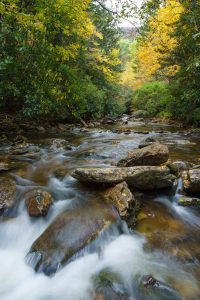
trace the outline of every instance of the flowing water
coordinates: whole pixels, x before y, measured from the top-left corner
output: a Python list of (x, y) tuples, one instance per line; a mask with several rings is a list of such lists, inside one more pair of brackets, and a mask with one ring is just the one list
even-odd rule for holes
[[(40, 147), (40, 157), (30, 158), (25, 155), (17, 156), (18, 166), (12, 173), (18, 185), (18, 198), (23, 200), (23, 194), (34, 186), (45, 186), (52, 194), (55, 201), (49, 212), (47, 217), (34, 220), (29, 217), (23, 201), (19, 201), (13, 216), (2, 217), (0, 227), (0, 300), (91, 300), (95, 299), (95, 289), (94, 278), (105, 270), (118, 275), (129, 296), (127, 299), (143, 300), (166, 299), (175, 299), (196, 300), (200, 299), (200, 289), (199, 285), (200, 275), (200, 252), (199, 248), (200, 238), (199, 232), (200, 226), (200, 216), (199, 211), (178, 206), (177, 203), (181, 181), (175, 194), (167, 192), (147, 193), (143, 204), (138, 216), (138, 222), (134, 231), (130, 231), (124, 222), (122, 231), (114, 227), (97, 240), (98, 250), (86, 248), (69, 263), (51, 277), (36, 273), (27, 261), (26, 256), (32, 244), (48, 226), (57, 215), (66, 210), (71, 209), (79, 203), (99, 202), (98, 192), (82, 186), (70, 176), (70, 172), (76, 167), (97, 166), (109, 166), (125, 155), (128, 151), (138, 147), (139, 143), (148, 136), (155, 137), (169, 146), (171, 159), (176, 160), (198, 161), (199, 157), (200, 140), (198, 135), (188, 136), (179, 128), (163, 125), (128, 122), (130, 124), (122, 126), (125, 133), (121, 132), (122, 125), (114, 126), (110, 125), (94, 129), (90, 129), (85, 132), (76, 127), (59, 136), (69, 141), (73, 146), (72, 150), (61, 153), (55, 153), (49, 150), (48, 146), (53, 137), (47, 136), (31, 137), (30, 142)], [(142, 276), (152, 274), (156, 278), (177, 291), (181, 298), (159, 296), (155, 297), (139, 293), (140, 280)], [(5, 155), (6, 149), (1, 147), (1, 156)]]

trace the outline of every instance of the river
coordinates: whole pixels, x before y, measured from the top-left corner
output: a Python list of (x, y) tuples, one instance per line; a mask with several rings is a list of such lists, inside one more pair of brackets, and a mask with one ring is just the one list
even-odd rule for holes
[[(177, 206), (181, 181), (176, 192), (172, 193), (163, 192), (147, 193), (145, 200), (138, 215), (138, 220), (135, 230), (129, 230), (124, 222), (122, 232), (114, 228), (98, 239), (98, 251), (93, 251), (88, 247), (53, 276), (49, 277), (41, 273), (36, 273), (27, 261), (26, 256), (32, 244), (48, 226), (57, 215), (70, 208), (78, 202), (98, 201), (98, 191), (86, 189), (70, 176), (71, 171), (78, 167), (111, 165), (124, 156), (128, 151), (138, 147), (139, 143), (149, 136), (155, 137), (170, 148), (170, 159), (197, 162), (199, 158), (200, 148), (200, 139), (198, 134), (187, 135), (184, 130), (178, 127), (164, 124), (137, 122), (131, 121), (126, 125), (107, 125), (102, 127), (83, 130), (74, 127), (59, 135), (30, 135), (29, 141), (40, 148), (40, 156), (31, 158), (26, 155), (19, 155), (16, 159), (18, 166), (12, 173), (18, 185), (18, 197), (34, 186), (46, 186), (53, 196), (55, 201), (47, 217), (38, 219), (30, 219), (22, 200), (13, 216), (1, 217), (0, 232), (0, 300), (95, 300), (94, 279), (102, 270), (109, 270), (119, 275), (130, 299), (140, 300), (169, 299), (173, 300), (173, 298), (163, 298), (141, 295), (138, 287), (141, 276), (151, 274), (157, 279), (176, 290), (182, 299), (189, 300), (200, 300), (200, 290), (199, 286), (200, 274), (200, 252), (199, 248), (200, 238), (199, 232), (200, 226), (200, 214), (198, 210)], [(73, 146), (72, 150), (61, 153), (51, 152), (48, 146), (51, 140), (58, 137), (66, 139)], [(7, 150), (3, 145), (0, 149), (1, 158), (7, 155)], [(61, 176), (64, 169), (65, 177)], [(6, 172), (0, 176), (7, 176)]]

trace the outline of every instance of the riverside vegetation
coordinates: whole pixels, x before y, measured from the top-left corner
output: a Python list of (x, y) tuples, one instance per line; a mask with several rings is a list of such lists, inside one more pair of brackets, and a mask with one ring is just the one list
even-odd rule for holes
[[(27, 1), (9, 0), (0, 2), (1, 24), (1, 62), (0, 67), (2, 78), (0, 85), (1, 92), (0, 104), (1, 110), (8, 112), (15, 112), (23, 118), (48, 118), (69, 120), (96, 119), (106, 116), (116, 116), (131, 109), (146, 109), (149, 115), (175, 119), (198, 126), (200, 121), (200, 88), (199, 84), (200, 52), (199, 48), (200, 36), (199, 30), (200, 26), (200, 6), (199, 1), (170, 0), (164, 1), (150, 0), (145, 2), (139, 10), (133, 2), (128, 0), (118, 5), (118, 12), (105, 7), (105, 1), (89, 0), (75, 2), (70, 0), (54, 1)], [(118, 17), (128, 17), (132, 15), (140, 17), (141, 25), (135, 39), (131, 36), (126, 40), (117, 27)]]

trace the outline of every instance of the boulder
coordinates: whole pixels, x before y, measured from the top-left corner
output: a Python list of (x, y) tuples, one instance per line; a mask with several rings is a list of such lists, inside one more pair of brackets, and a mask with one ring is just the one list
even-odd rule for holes
[(183, 196), (179, 199), (178, 204), (181, 206), (196, 206), (200, 207), (200, 198), (196, 198), (192, 197)]
[(16, 197), (16, 190), (17, 190), (16, 186), (15, 181), (9, 178), (0, 177), (0, 213), (3, 213), (12, 209), (15, 203)]
[(122, 182), (113, 187), (109, 188), (105, 191), (104, 196), (106, 200), (111, 202), (116, 208), (118, 211), (121, 217), (123, 218), (128, 216), (128, 212), (131, 207), (135, 205), (135, 200), (133, 195), (129, 189), (127, 184), (126, 182)]
[(51, 142), (50, 146), (50, 150), (54, 152), (62, 152), (68, 150), (72, 150), (73, 147), (69, 144), (69, 142), (64, 139), (55, 139)]
[(146, 275), (142, 277), (141, 282), (140, 296), (139, 299), (144, 299), (161, 300), (181, 300), (182, 298), (178, 293), (177, 291), (167, 284), (158, 280), (151, 275)]
[(158, 141), (156, 139), (152, 137), (149, 137), (147, 138), (140, 143), (138, 147), (139, 149), (140, 147), (140, 149), (151, 145), (153, 143)]
[(31, 154), (35, 153), (34, 154), (38, 153), (39, 155), (40, 149), (39, 147), (32, 144), (26, 143), (24, 143), (19, 145), (14, 146), (9, 149), (9, 154), (14, 155), (20, 155)]
[(116, 211), (110, 206), (102, 202), (97, 203), (92, 202), (92, 203), (76, 206), (73, 210), (68, 210), (60, 214), (33, 244), (29, 253), (28, 260), (33, 264), (34, 262), (34, 268), (39, 272), (43, 272), (48, 275), (52, 274), (57, 271), (60, 267), (68, 262), (70, 258), (94, 240), (101, 233), (113, 223), (119, 220), (119, 217)]
[(187, 171), (184, 171), (182, 176), (183, 180), (183, 187), (185, 192), (190, 195), (195, 195), (200, 196), (200, 168), (199, 166), (196, 168), (194, 168)]
[(144, 287), (149, 288), (159, 287), (160, 286), (160, 282), (151, 275), (144, 275), (142, 278), (141, 282)]
[(30, 191), (27, 192), (24, 197), (28, 212), (31, 217), (35, 217), (46, 216), (48, 212), (51, 205), (52, 205), (53, 201), (51, 194), (48, 192), (38, 188), (39, 189), (34, 189)]
[(119, 168), (121, 167), (95, 168), (80, 168), (75, 170), (72, 174), (72, 176), (81, 182), (86, 183), (100, 184), (111, 185), (119, 183), (126, 181), (129, 186), (132, 186), (141, 190), (150, 190), (163, 188), (172, 187), (176, 177), (175, 175), (171, 174), (170, 169), (165, 166), (157, 167), (159, 166), (144, 166), (138, 167), (125, 167)]
[(167, 146), (163, 145), (158, 142), (155, 142), (150, 145), (145, 147), (141, 149), (137, 149), (131, 152), (129, 152), (128, 156), (118, 162), (117, 166), (125, 167), (134, 166), (149, 166), (147, 165), (154, 166), (161, 165), (167, 161), (169, 157), (169, 151)]

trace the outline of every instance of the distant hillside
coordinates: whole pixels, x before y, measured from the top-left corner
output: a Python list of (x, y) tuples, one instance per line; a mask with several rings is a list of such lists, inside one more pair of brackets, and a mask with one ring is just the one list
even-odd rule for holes
[(137, 28), (129, 27), (120, 27), (120, 29), (121, 33), (124, 38), (127, 38), (132, 40), (136, 38), (138, 34), (138, 32)]

